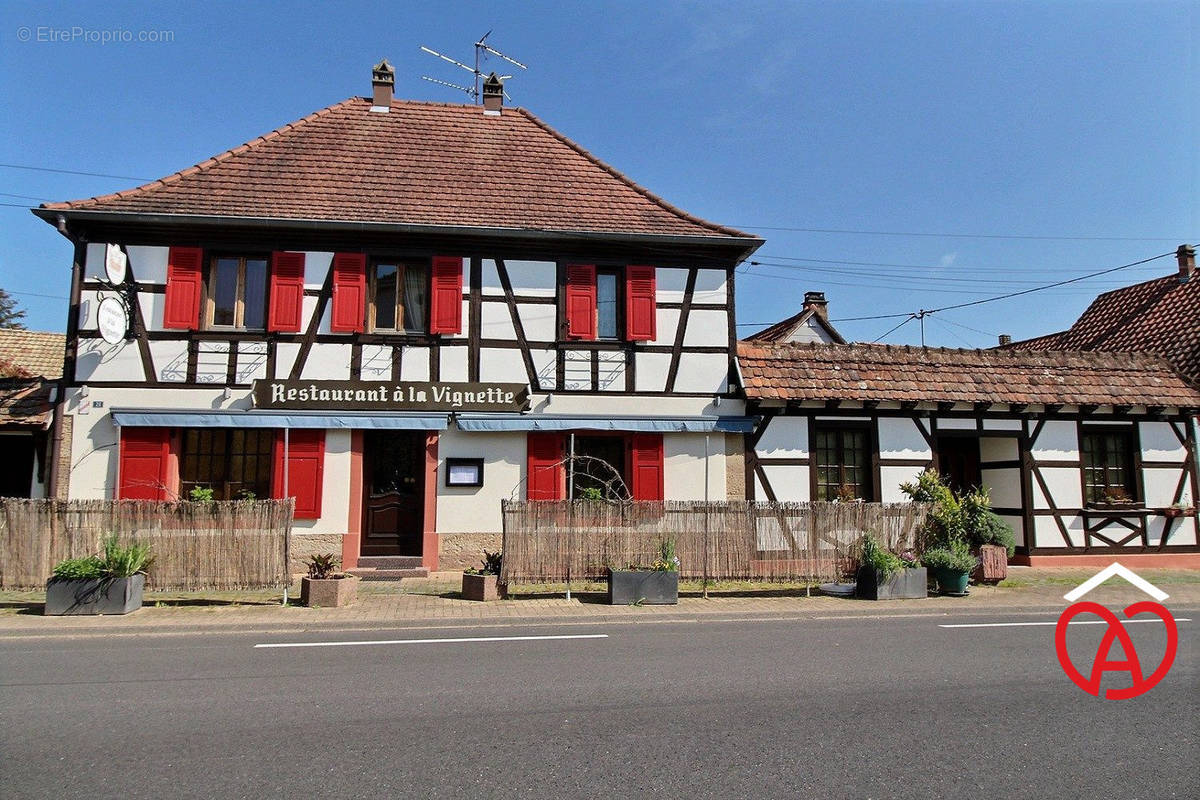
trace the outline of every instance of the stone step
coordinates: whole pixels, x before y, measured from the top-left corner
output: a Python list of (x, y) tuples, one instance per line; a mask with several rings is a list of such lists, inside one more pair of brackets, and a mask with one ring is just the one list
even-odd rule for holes
[(362, 569), (382, 569), (389, 570), (422, 568), (422, 560), (421, 556), (359, 556), (356, 567)]
[(424, 578), (429, 576), (429, 569), (422, 567), (415, 568), (393, 569), (357, 568), (347, 570), (348, 574), (354, 575), (364, 581), (399, 581), (404, 578)]

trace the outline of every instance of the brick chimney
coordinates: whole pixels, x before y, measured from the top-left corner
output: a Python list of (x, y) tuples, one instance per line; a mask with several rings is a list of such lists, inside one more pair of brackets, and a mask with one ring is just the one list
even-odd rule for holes
[(818, 314), (824, 319), (828, 320), (828, 312), (827, 310), (828, 302), (823, 292), (806, 292), (804, 296), (803, 306), (804, 310), (811, 310)]
[(1179, 246), (1176, 253), (1178, 264), (1180, 283), (1187, 283), (1196, 276), (1195, 249), (1189, 245), (1185, 244)]
[(389, 113), (393, 97), (395, 77), (394, 69), (387, 60), (383, 59), (380, 63), (374, 66), (372, 72), (373, 103), (371, 111), (383, 113)]
[(1003, 346), (1008, 345), (1012, 343), (1012, 336), (1008, 334), (998, 334), (998, 345)]
[(504, 94), (503, 83), (494, 71), (484, 81), (482, 94), (483, 100), (484, 113), (489, 116), (501, 114)]

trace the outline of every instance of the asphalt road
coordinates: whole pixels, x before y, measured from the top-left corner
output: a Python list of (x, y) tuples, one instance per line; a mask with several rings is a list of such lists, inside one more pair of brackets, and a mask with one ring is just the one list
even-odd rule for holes
[[(1089, 697), (1064, 677), (1053, 652), (1053, 627), (943, 628), (955, 619), (935, 616), (790, 621), (684, 622), (526, 627), (471, 627), (294, 635), (219, 634), (0, 641), (0, 798), (500, 797), (959, 798), (1200, 797), (1197, 757), (1200, 738), (1200, 612), (1175, 611), (1198, 621), (1181, 623), (1176, 665), (1161, 684), (1138, 699), (1114, 701)], [(606, 635), (600, 638), (257, 649), (259, 643), (449, 638), (517, 635)], [(1161, 625), (1128, 625), (1148, 672), (1164, 649)], [(1081, 665), (1089, 665), (1104, 628), (1076, 626), (1070, 630), (1071, 653)], [(990, 620), (1053, 620), (1050, 616)]]

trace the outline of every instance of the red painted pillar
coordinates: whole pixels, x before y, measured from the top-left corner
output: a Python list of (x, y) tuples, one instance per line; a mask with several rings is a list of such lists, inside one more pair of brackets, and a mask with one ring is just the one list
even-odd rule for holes
[(439, 562), (439, 546), (436, 523), (438, 455), (438, 443), (439, 435), (435, 430), (427, 433), (425, 452), (424, 515), (422, 546), (422, 565), (431, 571), (437, 570)]
[(343, 569), (355, 569), (359, 557), (363, 519), (363, 500), (364, 496), (363, 473), (364, 435), (362, 430), (351, 430), (351, 439), (349, 481), (349, 496), (347, 530), (342, 543), (342, 559)]

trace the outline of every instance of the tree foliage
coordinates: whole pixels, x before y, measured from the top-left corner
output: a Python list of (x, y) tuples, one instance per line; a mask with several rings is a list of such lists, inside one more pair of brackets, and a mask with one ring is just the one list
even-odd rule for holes
[(0, 329), (15, 329), (22, 330), (27, 329), (23, 321), (26, 312), (18, 307), (17, 302), (5, 289), (0, 288)]

